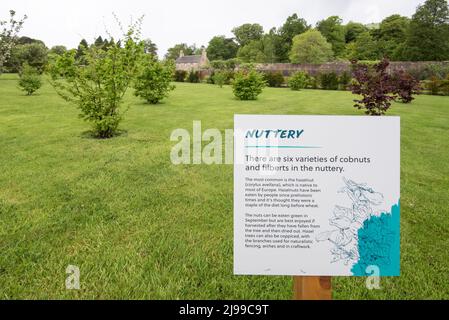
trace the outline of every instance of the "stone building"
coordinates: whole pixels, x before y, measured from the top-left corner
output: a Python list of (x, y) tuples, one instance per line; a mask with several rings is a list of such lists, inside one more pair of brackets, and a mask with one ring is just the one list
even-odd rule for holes
[(181, 51), (180, 56), (176, 61), (176, 70), (182, 70), (187, 71), (196, 70), (194, 71), (200, 70), (205, 68), (209, 66), (209, 61), (207, 55), (206, 49), (203, 49), (202, 54), (200, 55), (192, 55), (186, 56), (183, 51)]

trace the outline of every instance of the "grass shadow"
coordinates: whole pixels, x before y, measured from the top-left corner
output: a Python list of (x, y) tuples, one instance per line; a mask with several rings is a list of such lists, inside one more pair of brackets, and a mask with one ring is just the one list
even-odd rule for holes
[(104, 138), (97, 136), (93, 130), (87, 130), (89, 131), (82, 132), (79, 136), (83, 139), (102, 140), (110, 140), (119, 137), (127, 137), (128, 135), (128, 131), (126, 130), (117, 130), (115, 134), (112, 136), (108, 138)]

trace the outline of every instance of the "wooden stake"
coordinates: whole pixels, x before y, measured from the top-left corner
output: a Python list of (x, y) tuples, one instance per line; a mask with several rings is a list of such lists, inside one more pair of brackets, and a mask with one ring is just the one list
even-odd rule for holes
[(332, 288), (331, 277), (312, 277), (298, 276), (293, 278), (294, 286), (294, 300), (332, 300)]

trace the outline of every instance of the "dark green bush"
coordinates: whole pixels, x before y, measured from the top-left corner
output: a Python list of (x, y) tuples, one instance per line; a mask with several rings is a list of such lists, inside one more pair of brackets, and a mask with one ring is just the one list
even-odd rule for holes
[(201, 79), (199, 71), (191, 70), (188, 75), (187, 77), (187, 81), (191, 83), (199, 83)]
[(298, 91), (307, 87), (309, 79), (308, 74), (305, 72), (299, 71), (291, 76), (288, 82), (288, 84), (291, 89), (291, 90)]
[(187, 76), (187, 72), (183, 70), (176, 70), (174, 76), (174, 80), (177, 82), (185, 82)]
[(318, 77), (320, 84), (321, 88), (325, 90), (338, 90), (339, 84), (339, 80), (338, 75), (334, 72), (330, 72), (328, 73), (323, 73)]
[(339, 88), (342, 90), (347, 90), (351, 83), (352, 77), (350, 73), (345, 71), (345, 72), (342, 73), (339, 78)]
[(284, 86), (285, 80), (283, 74), (280, 72), (266, 72), (268, 73), (264, 73), (264, 79), (269, 87), (281, 87), (283, 84)]
[(235, 78), (233, 82), (233, 90), (234, 94), (238, 99), (243, 100), (256, 100), (258, 96), (262, 93), (263, 89), (266, 85), (263, 75), (258, 72), (254, 70), (248, 71), (244, 70), (236, 73)]

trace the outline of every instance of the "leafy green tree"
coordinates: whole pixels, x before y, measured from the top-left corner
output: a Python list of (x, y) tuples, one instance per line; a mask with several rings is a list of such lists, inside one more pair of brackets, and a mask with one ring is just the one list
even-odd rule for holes
[(436, 61), (449, 60), (449, 9), (447, 0), (427, 0), (424, 4), (419, 6), (411, 21), (406, 43), (406, 58), (413, 61)]
[(263, 28), (261, 25), (257, 24), (251, 24), (247, 23), (235, 28), (232, 31), (235, 36), (236, 40), (239, 44), (240, 46), (244, 46), (248, 44), (252, 41), (261, 40), (264, 33)]
[(318, 30), (313, 29), (306, 32), (297, 36), (293, 40), (293, 44), (292, 49), (290, 53), (290, 59), (292, 63), (306, 63), (319, 64), (331, 61), (334, 54), (332, 50), (332, 45), (328, 43)]
[(151, 104), (156, 104), (168, 96), (169, 92), (175, 89), (175, 86), (171, 85), (175, 70), (174, 64), (172, 60), (167, 60), (164, 62), (157, 61), (154, 56), (146, 55), (140, 63), (141, 67), (136, 78), (134, 85), (135, 91), (135, 95), (144, 99)]
[(247, 44), (239, 49), (237, 57), (242, 61), (248, 63), (252, 62), (257, 63), (262, 63), (266, 61), (266, 55), (265, 57), (263, 42), (260, 40), (252, 40)]
[(177, 44), (173, 47), (168, 49), (167, 54), (166, 52), (165, 59), (168, 60), (175, 60), (179, 58), (180, 57), (180, 53), (182, 52), (186, 55), (191, 55), (195, 54), (199, 51), (198, 50), (195, 45), (188, 46), (187, 44), (183, 43), (179, 44)]
[(75, 58), (77, 61), (81, 61), (84, 65), (86, 63), (85, 58), (85, 53), (89, 46), (88, 42), (84, 39), (82, 39), (79, 44), (76, 53)]
[(276, 42), (276, 55), (279, 62), (289, 62), (289, 54), (291, 50), (293, 42), (293, 38), (298, 35), (303, 33), (310, 29), (310, 27), (305, 19), (301, 18), (295, 13), (287, 18), (283, 25), (279, 29), (277, 33), (274, 29), (271, 33), (277, 34), (279, 38), (273, 38)]
[(85, 65), (76, 60), (76, 50), (72, 50), (57, 59), (51, 69), (52, 83), (56, 90), (64, 99), (77, 105), (81, 112), (80, 117), (92, 123), (94, 135), (100, 138), (109, 138), (115, 135), (125, 112), (122, 107), (123, 98), (138, 72), (139, 63), (143, 54), (143, 45), (139, 37), (142, 18), (130, 26), (123, 40), (110, 44), (108, 50), (92, 46), (84, 51), (86, 61)]
[(257, 98), (262, 92), (266, 85), (264, 78), (262, 74), (252, 69), (248, 70), (242, 70), (236, 73), (233, 83), (233, 90), (235, 97), (241, 100), (256, 100)]
[(216, 36), (211, 39), (208, 45), (207, 51), (209, 59), (212, 61), (217, 60), (226, 60), (234, 58), (237, 56), (237, 52), (239, 48), (238, 44), (231, 38), (227, 38), (224, 36)]
[(143, 39), (144, 51), (147, 54), (149, 54), (155, 57), (157, 56), (158, 50), (157, 45), (150, 39), (145, 39), (144, 41)]
[(37, 41), (22, 45), (18, 45), (13, 49), (9, 60), (5, 65), (9, 70), (11, 72), (20, 72), (22, 65), (26, 64), (36, 69), (39, 73), (43, 72), (47, 64), (48, 60), (48, 50), (45, 46), (42, 41)]
[(401, 60), (402, 56), (402, 47), (405, 42), (407, 37), (407, 33), (410, 23), (410, 19), (396, 14), (397, 15), (392, 15), (384, 19), (381, 23), (377, 32), (378, 38), (376, 39), (378, 42), (380, 50), (382, 56), (386, 56), (393, 60)]
[(378, 42), (374, 40), (370, 32), (365, 32), (360, 35), (356, 41), (352, 42), (347, 45), (347, 57), (351, 60), (376, 60), (380, 58), (380, 54), (378, 44)]
[(368, 28), (364, 25), (360, 23), (354, 22), (349, 22), (345, 27), (345, 41), (346, 43), (350, 43), (358, 39), (359, 36), (363, 33), (368, 31)]
[(0, 20), (0, 75), (2, 71), (4, 63), (9, 59), (12, 50), (16, 44), (18, 39), (17, 36), (22, 28), (24, 23), (27, 18), (26, 14), (22, 19), (16, 20), (16, 12), (13, 10), (9, 10), (9, 20)]
[(342, 24), (342, 19), (337, 16), (332, 16), (328, 18), (317, 23), (317, 30), (321, 32), (321, 33), (327, 40), (332, 46), (335, 56), (339, 57), (343, 55), (345, 48), (346, 41), (345, 37), (346, 33), (345, 27)]
[(38, 70), (32, 67), (27, 64), (24, 64), (21, 71), (20, 76), (19, 85), (24, 92), (29, 96), (30, 96), (34, 93), (39, 89), (41, 88), (42, 84), (41, 78), (38, 72)]
[(57, 46), (53, 46), (50, 50), (49, 53), (60, 56), (67, 52), (67, 48), (65, 46), (61, 45), (55, 45)]

